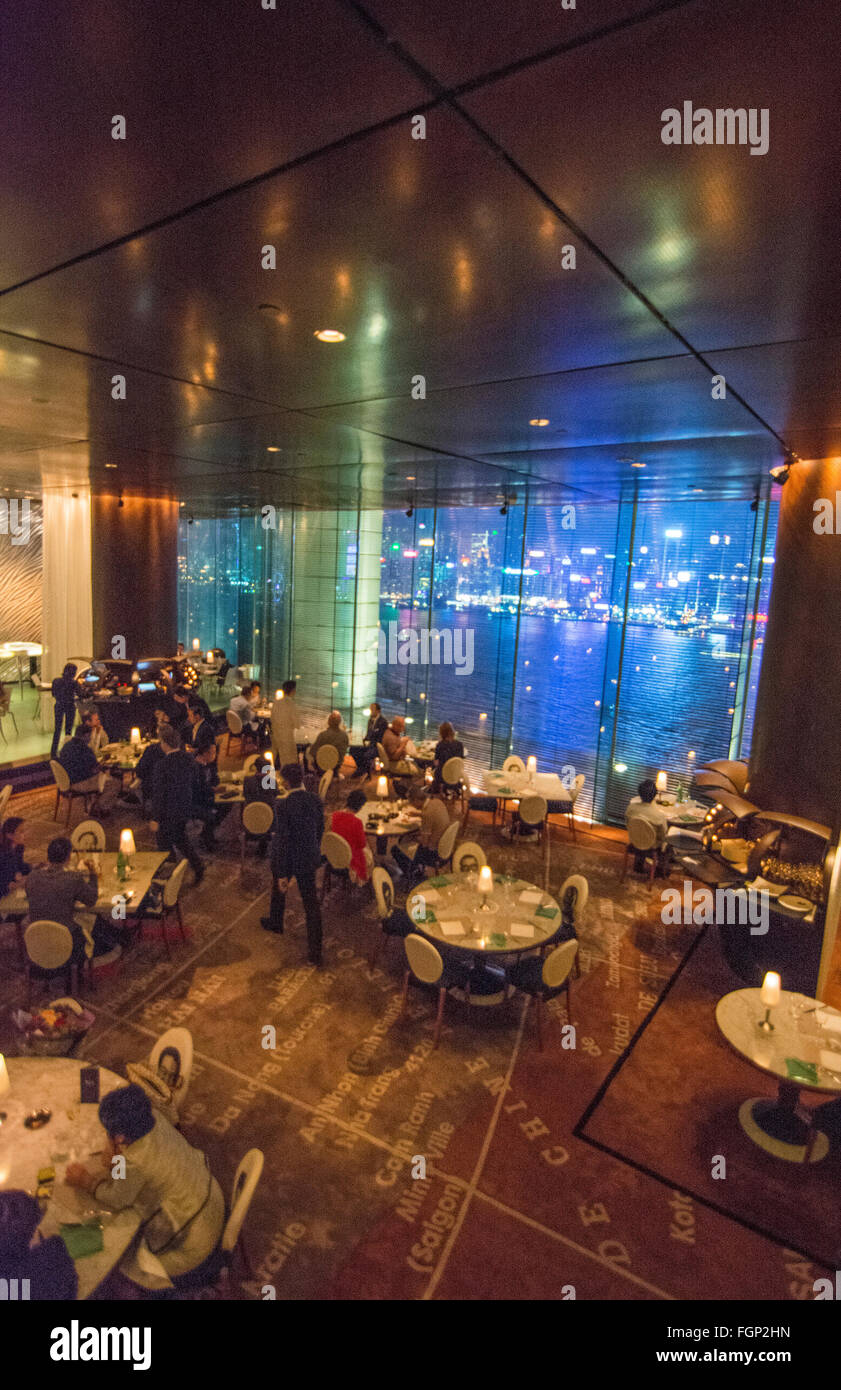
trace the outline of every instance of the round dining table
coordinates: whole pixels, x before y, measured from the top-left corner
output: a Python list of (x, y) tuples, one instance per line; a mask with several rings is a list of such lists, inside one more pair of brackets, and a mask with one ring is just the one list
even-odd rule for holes
[(779, 1004), (770, 1010), (770, 1028), (763, 1027), (767, 1012), (757, 987), (728, 992), (716, 1005), (716, 1024), (731, 1047), (748, 1064), (774, 1078), (779, 1088), (776, 1101), (766, 1097), (743, 1100), (738, 1112), (740, 1125), (754, 1144), (778, 1158), (794, 1163), (815, 1162), (824, 1158), (830, 1147), (826, 1136), (818, 1127), (811, 1113), (800, 1106), (800, 1091), (807, 1090), (828, 1099), (841, 1097), (841, 1011), (796, 992), (781, 991)]
[[(472, 972), (469, 1002), (473, 1004), (496, 1004), (506, 996), (498, 974), (487, 969), (493, 958), (516, 956), (544, 945), (554, 936), (562, 922), (560, 907), (552, 896), (535, 885), (515, 876), (499, 875), (494, 878), (493, 891), (485, 897), (478, 892), (478, 870), (465, 873), (440, 875), (426, 880), (407, 896), (406, 911), (418, 931), (439, 947), (444, 946), (464, 954), (470, 961)], [(460, 990), (452, 990), (455, 997), (461, 997)]]
[[(64, 1177), (68, 1163), (79, 1162), (90, 1169), (95, 1167), (96, 1158), (108, 1139), (98, 1119), (98, 1104), (80, 1101), (80, 1070), (85, 1063), (68, 1058), (27, 1057), (7, 1059), (10, 1088), (0, 1099), (0, 1115), (6, 1115), (0, 1126), (0, 1189), (21, 1189), (35, 1196), (39, 1171), (52, 1167), (56, 1172), (39, 1230), (44, 1238), (61, 1234), (61, 1227), (100, 1221), (104, 1249), (74, 1260), (78, 1279), (77, 1299), (87, 1299), (121, 1260), (139, 1228), (141, 1217), (133, 1207), (114, 1213), (99, 1205), (91, 1194), (65, 1184)], [(124, 1078), (99, 1066), (100, 1098), (113, 1089), (127, 1084)], [(40, 1128), (28, 1128), (24, 1122), (35, 1111), (50, 1111), (50, 1119)]]
[(372, 801), (367, 803), (361, 808), (360, 815), (367, 835), (376, 839), (377, 854), (386, 855), (391, 840), (397, 840), (410, 833), (419, 830), (421, 822), (420, 813), (408, 810), (406, 802)]

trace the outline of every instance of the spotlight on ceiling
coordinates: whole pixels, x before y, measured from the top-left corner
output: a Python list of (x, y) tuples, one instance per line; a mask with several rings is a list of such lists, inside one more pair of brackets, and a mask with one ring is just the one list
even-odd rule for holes
[(279, 452), (279, 446), (267, 446), (267, 452)]
[(414, 516), (414, 505), (411, 503), (405, 513), (406, 517), (410, 519)]
[(799, 456), (789, 450), (784, 453), (784, 462), (771, 468), (769, 471), (774, 481), (783, 486), (788, 480), (792, 466), (800, 461)]
[(503, 502), (503, 504), (500, 508), (500, 516), (507, 516), (508, 512), (509, 504), (509, 499), (506, 497)]
[(550, 421), (546, 418), (534, 418), (529, 421), (530, 426), (537, 427), (544, 427), (549, 425)]
[(188, 519), (188, 525), (192, 526), (194, 523), (194, 517), (191, 515)]
[(124, 502), (123, 497), (121, 492), (118, 498), (118, 508), (124, 508)]
[(314, 331), (314, 336), (322, 342), (333, 343), (343, 342), (347, 336), (338, 330), (332, 329), (322, 329)]

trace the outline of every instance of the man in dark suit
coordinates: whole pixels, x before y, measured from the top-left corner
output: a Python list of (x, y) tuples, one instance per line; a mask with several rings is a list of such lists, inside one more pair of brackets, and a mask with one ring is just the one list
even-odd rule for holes
[(207, 705), (197, 697), (191, 697), (188, 702), (188, 727), (186, 731), (186, 747), (188, 752), (197, 753), (206, 753), (209, 747), (215, 743), (215, 736), (212, 726), (206, 716), (207, 712)]
[(206, 868), (187, 835), (187, 822), (193, 814), (194, 784), (195, 775), (192, 760), (180, 747), (180, 737), (170, 725), (164, 725), (160, 731), (160, 741), (164, 756), (154, 768), (152, 798), (153, 819), (150, 827), (157, 832), (158, 849), (177, 850), (186, 857), (194, 873), (196, 883), (201, 883)]
[(377, 743), (381, 742), (388, 725), (379, 703), (373, 701), (370, 706), (370, 715), (363, 741), (363, 745), (352, 746), (349, 750), (350, 755), (357, 764), (358, 775), (368, 775), (377, 756)]
[(289, 791), (277, 804), (276, 830), (271, 849), (272, 888), (269, 918), (261, 919), (264, 929), (280, 934), (283, 930), (286, 895), (292, 878), (296, 879), (306, 913), (309, 962), (320, 967), (322, 963), (322, 920), (316, 888), (316, 873), (321, 861), (321, 838), (325, 827), (322, 803), (318, 797), (304, 789), (302, 768), (297, 763), (281, 768), (281, 776)]
[(188, 711), (188, 690), (182, 685), (175, 685), (168, 707), (169, 723), (183, 735), (187, 725)]
[(68, 868), (72, 852), (71, 841), (65, 837), (57, 837), (50, 842), (47, 849), (47, 864), (32, 869), (25, 883), (30, 921), (47, 920), (59, 922), (68, 927), (73, 939), (72, 961), (78, 965), (85, 959), (87, 939), (91, 941), (94, 955), (106, 953), (114, 947), (115, 939), (93, 913), (85, 914), (81, 909), (95, 907), (99, 894), (98, 881), (92, 858), (86, 862), (87, 873)]

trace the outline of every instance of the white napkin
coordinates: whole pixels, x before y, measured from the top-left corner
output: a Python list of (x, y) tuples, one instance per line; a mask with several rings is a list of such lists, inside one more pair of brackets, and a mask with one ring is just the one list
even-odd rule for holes
[(819, 1057), (820, 1066), (836, 1075), (841, 1075), (841, 1053), (824, 1050), (819, 1050)]
[(135, 1256), (137, 1263), (142, 1271), (149, 1275), (155, 1276), (163, 1280), (167, 1286), (171, 1286), (171, 1280), (166, 1270), (159, 1259), (154, 1255), (146, 1244), (145, 1240), (141, 1240), (136, 1249)]
[(529, 938), (533, 937), (535, 931), (534, 926), (527, 924), (514, 922), (511, 926), (510, 931), (510, 936), (518, 938)]
[(440, 922), (441, 929), (444, 935), (449, 937), (454, 936), (462, 936), (465, 934), (461, 920), (449, 920)]
[(815, 1016), (820, 1027), (833, 1032), (841, 1032), (841, 1017), (818, 1009)]
[(519, 901), (523, 903), (536, 904), (540, 904), (543, 896), (541, 892), (533, 890), (524, 890), (519, 897)]

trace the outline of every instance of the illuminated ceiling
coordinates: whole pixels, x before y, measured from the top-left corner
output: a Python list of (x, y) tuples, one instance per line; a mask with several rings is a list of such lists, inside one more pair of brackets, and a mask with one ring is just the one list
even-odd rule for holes
[[(494, 502), (501, 496), (608, 498), (635, 484), (648, 495), (750, 494), (787, 445), (806, 458), (841, 452), (838, 253), (839, 150), (832, 123), (841, 84), (841, 37), (836, 0), (660, 0), (582, 0), (570, 11), (557, 0), (369, 0), (310, 0), (265, 11), (257, 0), (40, 0), (5, 7), (0, 105), (5, 153), (0, 174), (0, 478), (7, 487), (38, 491), (43, 480), (177, 496), (197, 511), (269, 503), (311, 506)], [(769, 110), (770, 152), (755, 158), (746, 147), (664, 146), (660, 112), (685, 101), (709, 108), (739, 106)], [(112, 116), (126, 117), (126, 140), (111, 139)], [(261, 267), (263, 246), (276, 246), (277, 269)], [(343, 331), (343, 343), (318, 342), (322, 327)], [(114, 376), (125, 376), (126, 399), (111, 399)], [(725, 376), (726, 399), (714, 398), (712, 375)]]

